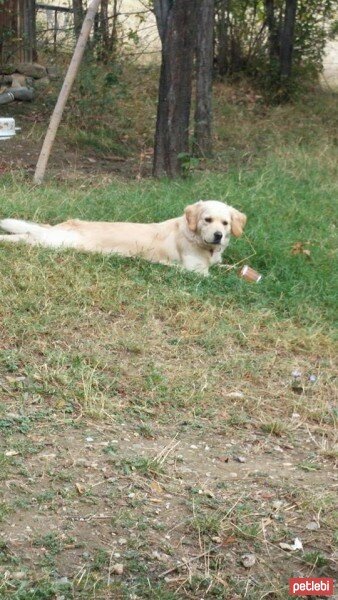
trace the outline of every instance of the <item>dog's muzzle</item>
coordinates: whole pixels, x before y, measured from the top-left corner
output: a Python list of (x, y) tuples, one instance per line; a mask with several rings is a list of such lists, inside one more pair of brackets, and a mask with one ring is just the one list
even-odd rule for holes
[(222, 233), (217, 231), (217, 232), (214, 233), (214, 237), (212, 243), (215, 244), (219, 244), (221, 242), (223, 235)]

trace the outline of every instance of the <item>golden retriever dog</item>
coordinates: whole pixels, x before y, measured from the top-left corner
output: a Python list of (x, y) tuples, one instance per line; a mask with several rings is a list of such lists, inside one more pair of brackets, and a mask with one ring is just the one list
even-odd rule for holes
[(179, 265), (186, 269), (207, 276), (210, 266), (221, 262), (223, 252), (229, 243), (231, 233), (236, 237), (241, 235), (246, 222), (246, 216), (238, 210), (219, 201), (207, 200), (187, 206), (183, 216), (158, 223), (144, 224), (124, 222), (93, 222), (77, 220), (70, 220), (54, 226), (37, 224), (15, 219), (5, 219), (0, 221), (0, 227), (12, 235), (0, 235), (0, 242), (20, 242), (52, 248), (70, 248), (107, 254), (114, 253), (128, 257), (138, 256), (153, 262)]

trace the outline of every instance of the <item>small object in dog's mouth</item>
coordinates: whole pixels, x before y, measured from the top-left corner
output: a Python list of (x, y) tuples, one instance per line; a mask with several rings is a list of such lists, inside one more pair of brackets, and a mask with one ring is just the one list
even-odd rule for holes
[(257, 283), (262, 279), (262, 275), (247, 265), (244, 265), (240, 270), (238, 274), (239, 274), (239, 276), (247, 281), (251, 282), (255, 282)]

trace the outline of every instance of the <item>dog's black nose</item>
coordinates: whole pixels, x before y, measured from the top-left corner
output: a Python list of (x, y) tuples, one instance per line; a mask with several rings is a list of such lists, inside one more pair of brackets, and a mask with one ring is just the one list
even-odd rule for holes
[(217, 231), (214, 234), (214, 240), (215, 242), (219, 242), (222, 238), (222, 233)]

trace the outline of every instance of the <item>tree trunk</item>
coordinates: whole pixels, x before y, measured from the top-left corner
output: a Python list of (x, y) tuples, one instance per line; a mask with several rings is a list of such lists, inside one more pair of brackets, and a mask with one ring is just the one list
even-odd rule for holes
[(82, 0), (72, 0), (73, 11), (74, 17), (74, 31), (77, 39), (81, 31), (84, 16), (83, 5)]
[(24, 62), (31, 62), (35, 61), (37, 56), (36, 49), (36, 13), (35, 0), (24, 0), (23, 9), (23, 58)]
[(294, 35), (297, 6), (297, 0), (286, 0), (284, 21), (281, 36), (280, 59), (280, 73), (282, 82), (287, 82), (290, 78), (292, 70), (293, 55)]
[(191, 97), (191, 88), (195, 42), (197, 6), (197, 0), (154, 0), (154, 8), (162, 44), (162, 58), (159, 89), (156, 130), (155, 137), (153, 175), (162, 176), (176, 177), (182, 173), (182, 162), (179, 155), (189, 153), (189, 124)]
[(228, 23), (228, 0), (221, 0), (220, 10), (218, 14), (217, 33), (218, 40), (217, 49), (217, 67), (220, 77), (224, 77), (228, 73), (229, 67), (229, 56)]
[(109, 32), (108, 7), (108, 0), (101, 0), (100, 21), (100, 35), (101, 41), (100, 57), (103, 62), (106, 62), (108, 58), (109, 52), (110, 41)]
[(118, 14), (118, 9), (117, 0), (113, 0), (112, 26), (111, 31), (109, 43), (109, 53), (112, 60), (114, 60), (116, 50), (117, 46), (117, 36)]
[(278, 24), (276, 20), (274, 0), (265, 0), (265, 15), (266, 23), (268, 30), (268, 50), (269, 52), (270, 68), (275, 71), (279, 61), (280, 50), (279, 29)]
[(214, 16), (214, 0), (201, 0), (198, 10), (197, 21), (196, 67), (196, 97), (195, 120), (194, 143), (194, 154), (197, 156), (210, 156), (212, 153), (212, 137), (211, 133), (212, 115), (212, 85), (213, 63), (213, 38)]

